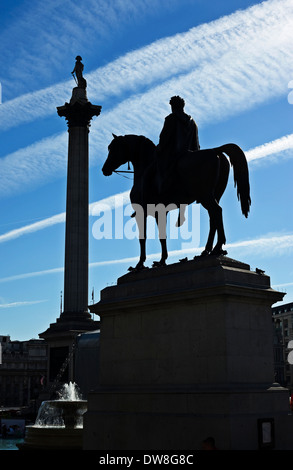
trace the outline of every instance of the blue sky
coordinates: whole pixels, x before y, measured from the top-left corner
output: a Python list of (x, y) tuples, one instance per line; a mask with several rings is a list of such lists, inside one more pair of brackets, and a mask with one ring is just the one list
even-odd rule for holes
[[(115, 174), (107, 179), (100, 172), (113, 134), (143, 134), (157, 144), (165, 116), (170, 113), (169, 98), (175, 94), (181, 95), (186, 101), (185, 111), (193, 116), (198, 125), (201, 148), (215, 147), (229, 142), (237, 143), (245, 151), (249, 163), (252, 205), (248, 220), (243, 217), (233, 184), (232, 171), (227, 189), (221, 201), (226, 231), (228, 256), (250, 264), (252, 271), (257, 267), (266, 271), (274, 288), (285, 293), (284, 302), (293, 301), (293, 225), (292, 217), (293, 123), (293, 32), (293, 5), (291, 0), (269, 0), (262, 2), (247, 0), (217, 2), (211, 0), (55, 0), (15, 0), (0, 2), (0, 36), (2, 63), (0, 73), (2, 100), (0, 107), (0, 258), (0, 334), (9, 334), (15, 341), (36, 338), (60, 315), (60, 296), (63, 289), (67, 146), (67, 130), (65, 120), (57, 116), (56, 107), (69, 101), (74, 82), (71, 76), (76, 54), (82, 55), (88, 86), (88, 97), (91, 102), (102, 106), (102, 114), (93, 120), (90, 133), (90, 214), (89, 304), (93, 288), (98, 302), (100, 289), (112, 284), (137, 262), (139, 252), (138, 241), (114, 237), (114, 221), (112, 227), (113, 237), (97, 239), (93, 230), (96, 221), (102, 221), (101, 202), (110, 208), (123, 197), (122, 216), (125, 224), (129, 223), (127, 196), (132, 182)], [(206, 243), (208, 224), (207, 212), (196, 205), (196, 235), (189, 240), (173, 239), (168, 240), (169, 264), (187, 255), (190, 260)], [(159, 251), (159, 242), (152, 238), (147, 245), (149, 267)], [(107, 221), (114, 217), (114, 212), (108, 211)]]

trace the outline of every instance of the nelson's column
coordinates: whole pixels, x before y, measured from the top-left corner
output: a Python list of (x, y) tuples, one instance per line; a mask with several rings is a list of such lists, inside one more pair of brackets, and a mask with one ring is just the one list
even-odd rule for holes
[(64, 301), (63, 310), (55, 323), (51, 324), (49, 328), (39, 336), (47, 341), (49, 348), (48, 379), (49, 383), (54, 381), (65, 361), (68, 360), (67, 380), (73, 380), (73, 363), (67, 359), (73, 346), (76, 336), (80, 333), (97, 329), (100, 322), (93, 321), (88, 310), (88, 248), (89, 198), (88, 183), (89, 161), (89, 129), (92, 118), (99, 115), (101, 111), (101, 106), (91, 104), (87, 98), (86, 88), (87, 84), (83, 74), (82, 58), (77, 55), (75, 66), (72, 74), (77, 84), (72, 91), (72, 96), (69, 103), (57, 108), (57, 112), (60, 117), (65, 117), (68, 125), (68, 158), (67, 181), (66, 220), (65, 247), (64, 292)]

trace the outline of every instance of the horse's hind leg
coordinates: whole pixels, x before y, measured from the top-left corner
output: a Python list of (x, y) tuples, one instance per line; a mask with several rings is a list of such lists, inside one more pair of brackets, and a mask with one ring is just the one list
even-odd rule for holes
[(201, 256), (205, 256), (209, 255), (212, 251), (213, 247), (213, 244), (216, 232), (216, 227), (215, 222), (213, 217), (210, 217), (210, 228), (207, 242), (204, 250), (201, 254)]
[(225, 155), (222, 153), (218, 155), (220, 163), (218, 180), (215, 189), (215, 201), (212, 202), (212, 206), (215, 205), (216, 209), (216, 213), (218, 232), (218, 241), (213, 250), (212, 246), (216, 231), (216, 226), (213, 222), (214, 218), (212, 220), (210, 232), (208, 241), (208, 245), (211, 249), (211, 254), (227, 254), (227, 252), (222, 249), (222, 245), (226, 243), (226, 240), (223, 223), (222, 210), (220, 206), (219, 207), (219, 202), (226, 188), (228, 180), (230, 169), (230, 165), (228, 160)]
[[(201, 202), (202, 204), (207, 210), (209, 214), (210, 222), (210, 229), (208, 238), (206, 246), (204, 251), (201, 255), (209, 254), (216, 255), (227, 254), (227, 252), (223, 250), (223, 246), (226, 242), (226, 239), (224, 229), (222, 213), (222, 208), (214, 198), (210, 198), (209, 200)], [(217, 233), (217, 243), (213, 249), (213, 243), (216, 231)]]

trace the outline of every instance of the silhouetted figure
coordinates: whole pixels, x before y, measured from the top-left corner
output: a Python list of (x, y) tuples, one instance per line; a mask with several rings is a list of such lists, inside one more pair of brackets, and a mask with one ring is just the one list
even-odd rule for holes
[(184, 112), (185, 100), (179, 96), (173, 96), (170, 100), (171, 110), (172, 111), (165, 119), (164, 125), (159, 138), (158, 151), (161, 159), (165, 159), (169, 162), (178, 158), (180, 158), (180, 155), (188, 150), (193, 151), (199, 150), (200, 148), (198, 136), (198, 128), (193, 118)]
[(84, 66), (81, 61), (82, 60), (81, 56), (77, 55), (76, 60), (75, 66), (73, 71), (71, 72), (73, 76), (75, 75), (77, 82), (78, 87), (82, 88), (86, 88), (86, 81), (83, 76), (83, 72)]
[[(178, 159), (186, 155), (186, 152), (190, 151), (194, 152), (200, 150), (198, 134), (198, 128), (193, 118), (184, 112), (185, 100), (179, 96), (174, 96), (170, 99), (171, 113), (165, 119), (164, 125), (160, 135), (157, 151), (159, 182), (162, 191), (165, 191), (170, 186), (176, 184), (178, 176), (175, 170)], [(185, 219), (184, 212), (186, 205), (181, 206), (177, 225), (182, 225)]]

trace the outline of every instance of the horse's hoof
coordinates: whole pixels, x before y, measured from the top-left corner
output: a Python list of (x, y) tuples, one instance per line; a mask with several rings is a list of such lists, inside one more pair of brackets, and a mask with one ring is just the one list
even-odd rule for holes
[(228, 252), (225, 250), (219, 249), (221, 250), (213, 250), (211, 253), (212, 256), (222, 256), (227, 255)]
[(154, 261), (152, 265), (152, 267), (158, 267), (165, 266), (166, 264), (166, 262), (164, 261), (158, 261), (160, 262)]
[(201, 253), (201, 255), (199, 256), (203, 257), (207, 256), (211, 253), (209, 251), (205, 250)]
[(140, 271), (144, 269), (146, 269), (144, 265), (138, 264), (140, 265), (138, 265), (135, 267), (129, 267), (128, 270), (130, 272), (136, 272)]

